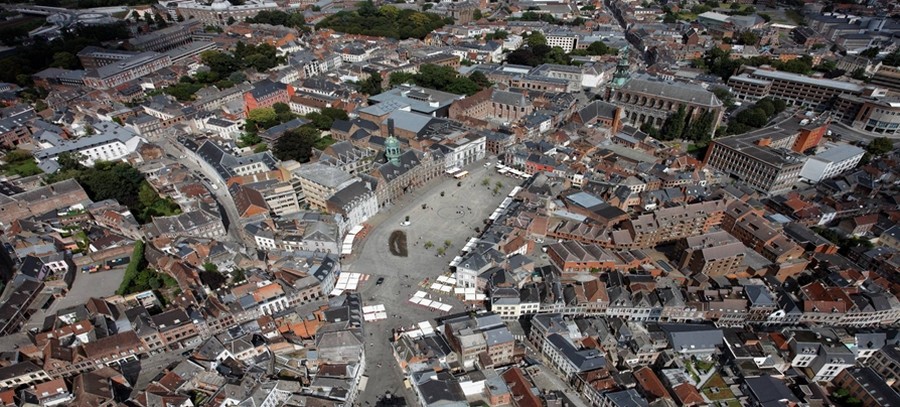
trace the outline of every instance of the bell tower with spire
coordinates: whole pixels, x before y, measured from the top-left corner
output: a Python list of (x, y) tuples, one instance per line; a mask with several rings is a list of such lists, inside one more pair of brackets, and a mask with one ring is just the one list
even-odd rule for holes
[(394, 135), (394, 119), (388, 119), (387, 123), (388, 133), (388, 137), (385, 142), (385, 155), (388, 162), (396, 166), (400, 166), (400, 159), (401, 153), (400, 142)]
[(630, 78), (629, 50), (627, 45), (619, 51), (619, 58), (611, 85), (615, 88), (621, 88)]

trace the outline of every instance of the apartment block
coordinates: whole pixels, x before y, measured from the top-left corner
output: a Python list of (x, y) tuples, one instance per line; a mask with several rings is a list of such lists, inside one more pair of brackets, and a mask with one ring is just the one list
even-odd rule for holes
[(275, 2), (263, 0), (254, 0), (245, 2), (238, 5), (234, 5), (226, 1), (223, 0), (210, 3), (202, 3), (194, 1), (186, 1), (178, 4), (178, 13), (186, 18), (185, 19), (198, 21), (205, 25), (227, 26), (231, 20), (241, 22), (249, 18), (255, 17), (260, 11), (269, 10), (275, 10), (279, 8)]
[(764, 68), (744, 67), (744, 72), (731, 77), (728, 83), (735, 92), (739, 99), (750, 100), (755, 100), (761, 97), (772, 96), (781, 99), (790, 104), (822, 110), (836, 97), (843, 94), (858, 95), (863, 92), (864, 87), (850, 82), (810, 77), (805, 75), (791, 73)]
[(250, 111), (260, 108), (271, 107), (277, 103), (283, 103), (288, 105), (295, 93), (293, 86), (268, 80), (264, 80), (255, 84), (252, 90), (244, 93), (245, 114), (249, 114)]
[(97, 68), (87, 70), (84, 76), (83, 81), (86, 86), (98, 89), (107, 89), (115, 87), (150, 74), (164, 68), (171, 67), (172, 63), (168, 55), (154, 52), (142, 52), (131, 57), (112, 64), (104, 65)]
[(34, 155), (40, 166), (45, 172), (52, 173), (59, 169), (59, 165), (56, 161), (60, 155), (68, 153), (76, 153), (83, 157), (81, 164), (92, 167), (96, 161), (114, 161), (122, 159), (129, 154), (134, 153), (145, 140), (130, 130), (113, 122), (99, 122), (93, 126), (97, 133), (93, 135), (81, 137), (74, 140), (53, 140), (57, 143), (51, 147), (37, 151)]
[(567, 53), (571, 52), (572, 50), (576, 48), (578, 40), (578, 35), (569, 31), (552, 31), (545, 34), (545, 37), (547, 41), (547, 45), (551, 47), (560, 47)]
[(730, 137), (713, 140), (710, 144), (703, 163), (724, 172), (732, 177), (765, 194), (776, 195), (790, 191), (800, 179), (800, 174), (805, 162), (805, 157), (792, 150), (805, 123), (800, 118), (791, 118), (773, 126)]
[(839, 144), (835, 143), (828, 143), (819, 151), (814, 155), (809, 157), (802, 169), (800, 175), (803, 179), (815, 182), (834, 177), (857, 166), (865, 154), (865, 150), (856, 146), (843, 143)]
[(839, 373), (833, 382), (834, 385), (847, 390), (850, 396), (860, 401), (860, 405), (884, 407), (891, 406), (900, 405), (900, 395), (884, 382), (884, 378), (871, 368), (863, 367), (855, 367), (846, 369)]
[(885, 383), (896, 391), (900, 391), (900, 351), (897, 347), (891, 346), (884, 346), (873, 354), (870, 358), (865, 361), (865, 365), (873, 370), (884, 378)]
[(139, 50), (161, 52), (166, 51), (189, 44), (193, 41), (193, 34), (204, 29), (200, 21), (192, 20), (187, 21), (155, 31), (149, 34), (138, 36), (128, 40), (128, 47)]
[(700, 273), (709, 276), (722, 276), (734, 274), (744, 271), (743, 262), (747, 248), (736, 238), (727, 232), (719, 230), (701, 235), (688, 237), (679, 241), (676, 247), (676, 253), (681, 253), (680, 266), (694, 274)]
[(328, 206), (327, 202), (329, 198), (337, 192), (358, 180), (356, 178), (336, 167), (318, 163), (304, 165), (293, 171), (293, 176), (299, 180), (303, 195), (307, 204), (311, 207), (318, 210), (327, 210)]

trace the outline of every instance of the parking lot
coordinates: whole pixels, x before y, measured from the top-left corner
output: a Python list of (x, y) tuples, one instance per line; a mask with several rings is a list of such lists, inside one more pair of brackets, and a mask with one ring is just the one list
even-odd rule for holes
[(45, 310), (40, 310), (33, 314), (27, 323), (23, 326), (23, 331), (42, 326), (45, 316), (55, 314), (58, 310), (77, 305), (87, 303), (88, 299), (93, 298), (104, 298), (115, 294), (124, 276), (125, 265), (114, 269), (92, 273), (84, 273), (77, 271), (72, 287), (64, 297), (55, 301)]
[(102, 298), (114, 295), (124, 277), (125, 265), (114, 269), (92, 273), (87, 273), (77, 272), (72, 287), (65, 297), (57, 301), (55, 305), (50, 308), (53, 312), (60, 309), (86, 303), (91, 298)]
[[(395, 362), (389, 343), (391, 329), (435, 318), (441, 314), (412, 304), (407, 301), (416, 291), (424, 290), (417, 285), (426, 278), (433, 280), (438, 276), (449, 272), (449, 263), (469, 239), (474, 236), (476, 227), (482, 228), (485, 220), (520, 180), (497, 174), (493, 167), (487, 168), (479, 163), (466, 169), (470, 175), (460, 180), (447, 177), (409, 194), (392, 207), (385, 210), (369, 222), (374, 227), (364, 240), (354, 247), (354, 253), (344, 263), (344, 270), (372, 275), (359, 289), (365, 305), (384, 304), (389, 319), (366, 324), (367, 346), (367, 373), (369, 380), (366, 393), (360, 395), (359, 404), (374, 403), (386, 390), (399, 395), (404, 393), (403, 376)], [(394, 230), (403, 230), (407, 235), (408, 257), (393, 256), (388, 249), (388, 238)], [(431, 298), (453, 306), (451, 313), (465, 311), (463, 304), (451, 296), (430, 293)], [(437, 249), (449, 240), (452, 244), (443, 257), (437, 257)], [(492, 193), (498, 181), (502, 184), (497, 194)], [(431, 241), (435, 247), (425, 250), (425, 243)], [(381, 285), (376, 284), (378, 277), (385, 277)], [(489, 179), (489, 186), (481, 185), (484, 179)], [(408, 401), (413, 399), (411, 393), (405, 393)], [(402, 225), (409, 215), (409, 225)]]

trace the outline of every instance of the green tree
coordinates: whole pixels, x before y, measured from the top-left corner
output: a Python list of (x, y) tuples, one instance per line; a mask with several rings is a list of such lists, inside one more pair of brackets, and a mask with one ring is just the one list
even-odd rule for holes
[(769, 120), (765, 110), (755, 107), (742, 110), (735, 118), (736, 122), (742, 123), (753, 128), (758, 128), (764, 126)]
[(254, 146), (262, 142), (262, 140), (257, 134), (253, 133), (245, 132), (239, 137), (238, 142), (238, 147), (245, 147)]
[(571, 57), (566, 54), (564, 50), (560, 47), (552, 47), (550, 51), (545, 55), (544, 59), (545, 63), (559, 64), (563, 65), (567, 65), (571, 64)]
[(692, 141), (704, 142), (710, 140), (715, 118), (713, 113), (708, 111), (704, 113), (696, 120), (690, 124), (686, 138)]
[(883, 64), (896, 67), (896, 66), (900, 66), (900, 49), (899, 49), (892, 52), (886, 56), (882, 61)]
[(225, 276), (217, 270), (206, 270), (206, 264), (203, 265), (205, 270), (200, 272), (199, 275), (201, 282), (212, 290), (216, 290), (220, 288), (226, 284), (227, 280)]
[(313, 123), (310, 123), (316, 128), (322, 130), (330, 130), (335, 120), (348, 120), (349, 118), (345, 110), (333, 108), (325, 108), (318, 112), (312, 112), (304, 116)]
[(201, 61), (213, 71), (222, 74), (230, 75), (230, 74), (238, 69), (239, 65), (233, 56), (223, 52), (214, 50), (204, 51), (201, 55)]
[(232, 283), (238, 283), (243, 282), (246, 278), (244, 269), (238, 268), (233, 271), (232, 276)]
[(380, 74), (374, 73), (376, 74), (370, 74), (368, 78), (360, 82), (360, 92), (367, 95), (374, 95), (382, 93), (382, 78)]
[(857, 68), (850, 75), (852, 79), (859, 80), (865, 80), (869, 78), (866, 74), (865, 70), (862, 68)]
[[(301, 29), (306, 26), (306, 22), (302, 13), (292, 12), (286, 12), (278, 10), (265, 10), (260, 12), (255, 16), (246, 20), (246, 21), (250, 23), (267, 24), (279, 26), (283, 26)], [(321, 10), (312, 10), (316, 12)]]
[(510, 64), (533, 66), (537, 66), (543, 63), (542, 59), (536, 56), (532, 50), (525, 48), (521, 48), (511, 52), (507, 55), (506, 62)]
[(423, 246), (426, 250), (431, 249), (433, 246), (434, 248), (434, 243), (431, 241), (426, 241)]
[(880, 51), (879, 47), (870, 47), (860, 53), (861, 56), (872, 59), (878, 56), (878, 54)]
[(547, 45), (547, 41), (545, 36), (541, 32), (535, 31), (528, 36), (526, 40), (526, 44), (531, 47), (534, 47), (540, 45)]
[(749, 31), (744, 31), (740, 33), (737, 39), (738, 44), (746, 45), (750, 45), (754, 46), (758, 44), (760, 39), (758, 35), (748, 30)]
[(159, 28), (164, 28), (168, 26), (168, 24), (164, 18), (159, 14), (154, 14), (154, 21), (155, 25)]
[(786, 102), (782, 100), (777, 98), (773, 99), (767, 97), (767, 98), (764, 99), (769, 99), (772, 101), (773, 105), (775, 108), (774, 114), (778, 114), (786, 110), (787, 106)]
[(832, 60), (823, 60), (817, 65), (812, 68), (816, 71), (823, 72), (830, 72), (836, 70), (837, 66), (836, 61)]
[(758, 101), (754, 106), (755, 107), (763, 110), (767, 119), (772, 117), (775, 113), (776, 109), (771, 99), (765, 98)]
[(0, 169), (4, 174), (17, 175), (25, 177), (42, 173), (31, 153), (27, 151), (18, 149), (9, 152), (3, 157), (4, 165)]
[(149, 183), (142, 183), (139, 189), (138, 195), (138, 199), (141, 204), (145, 206), (152, 206), (156, 201), (160, 199), (159, 195), (152, 187)]
[(483, 16), (481, 10), (479, 9), (475, 9), (473, 13), (473, 20), (476, 21), (481, 20)]
[(444, 91), (457, 94), (471, 95), (484, 88), (485, 83), (490, 84), (486, 77), (475, 75), (476, 81), (469, 77), (462, 76), (455, 70), (451, 67), (426, 64), (419, 67), (419, 73), (415, 74), (401, 73), (395, 73), (391, 75), (391, 84), (394, 85), (411, 82), (423, 87)]
[(389, 82), (392, 87), (408, 83), (415, 83), (415, 74), (410, 73), (406, 72), (393, 72), (389, 78)]
[(295, 160), (301, 163), (308, 162), (312, 156), (312, 149), (321, 136), (320, 131), (310, 126), (303, 126), (299, 128), (288, 130), (283, 136), (278, 139), (273, 149), (273, 154), (280, 160)]
[(297, 116), (290, 110), (290, 106), (284, 103), (275, 103), (272, 107), (275, 113), (277, 122), (284, 123), (294, 119)]
[(80, 65), (78, 60), (74, 54), (67, 52), (58, 52), (53, 54), (53, 61), (50, 66), (65, 69), (75, 69)]
[(335, 108), (328, 107), (321, 109), (321, 113), (327, 117), (329, 117), (332, 121), (337, 120), (349, 120), (349, 117), (346, 111), (341, 109)]
[(431, 13), (422, 12), (410, 9), (397, 10), (395, 6), (388, 8), (378, 8), (370, 1), (364, 1), (353, 11), (343, 11), (327, 16), (317, 24), (317, 28), (329, 28), (339, 32), (404, 39), (411, 38), (423, 38), (435, 29), (447, 24), (452, 24), (454, 20)]
[(123, 276), (123, 279), (116, 293), (120, 295), (124, 295), (129, 293), (128, 291), (133, 282), (137, 277), (139, 268), (144, 261), (144, 242), (138, 239), (135, 243), (128, 265)]
[(874, 156), (879, 156), (887, 153), (893, 150), (894, 146), (890, 138), (884, 137), (880, 137), (871, 140), (867, 146), (866, 149), (868, 153)]
[(487, 88), (493, 85), (488, 78), (480, 71), (476, 71), (469, 74), (469, 79), (473, 81), (481, 89)]
[(660, 133), (658, 129), (654, 127), (652, 123), (648, 122), (644, 122), (640, 127), (640, 131), (641, 131), (654, 138), (658, 138), (660, 137)]
[(602, 55), (613, 54), (618, 53), (616, 49), (609, 47), (601, 41), (596, 41), (587, 46), (586, 52), (590, 55)]
[(65, 152), (60, 154), (57, 158), (57, 162), (62, 170), (69, 170), (80, 171), (86, 169), (81, 163), (86, 158), (78, 153), (69, 152)]
[(676, 112), (668, 117), (663, 125), (661, 133), (661, 137), (666, 140), (673, 140), (681, 138), (684, 131), (686, 120), (687, 122), (687, 114), (684, 106), (680, 106)]
[(230, 15), (226, 21), (226, 25), (233, 25), (236, 21), (234, 17)]
[(486, 40), (504, 40), (508, 38), (509, 33), (503, 30), (498, 30), (494, 32), (486, 35)]
[(711, 90), (717, 98), (721, 101), (726, 108), (731, 108), (734, 104), (733, 96), (728, 88), (724, 87), (716, 87)]
[(248, 121), (253, 122), (258, 129), (266, 129), (274, 126), (278, 124), (278, 117), (273, 107), (266, 107), (264, 108), (251, 109), (248, 114)]
[(242, 83), (247, 81), (246, 77), (243, 73), (239, 72), (233, 72), (228, 76), (228, 80), (234, 84)]
[(776, 68), (783, 71), (800, 74), (807, 74), (812, 68), (812, 58), (807, 55), (801, 56), (803, 57), (793, 59), (787, 62), (773, 61), (772, 65)]
[(183, 82), (179, 82), (179, 83), (169, 86), (163, 89), (163, 92), (170, 95), (183, 102), (193, 100), (196, 92), (203, 88), (203, 84), (199, 83)]

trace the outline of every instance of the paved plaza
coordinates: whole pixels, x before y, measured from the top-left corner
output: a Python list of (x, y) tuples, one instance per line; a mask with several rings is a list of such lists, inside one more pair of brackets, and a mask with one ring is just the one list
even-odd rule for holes
[[(485, 168), (480, 163), (467, 169), (470, 174), (460, 181), (449, 177), (432, 182), (424, 188), (410, 193), (392, 207), (385, 209), (369, 223), (374, 227), (364, 240), (355, 244), (354, 253), (345, 260), (344, 270), (372, 275), (358, 290), (366, 305), (384, 304), (388, 320), (366, 323), (367, 347), (367, 373), (369, 380), (365, 394), (360, 395), (360, 404), (373, 403), (386, 391), (407, 396), (407, 400), (414, 400), (413, 395), (404, 391), (403, 376), (394, 360), (389, 342), (391, 329), (434, 318), (442, 314), (436, 311), (416, 306), (408, 302), (415, 292), (423, 289), (418, 285), (426, 278), (433, 282), (437, 276), (450, 272), (449, 264), (468, 240), (476, 234), (475, 227), (482, 228), (486, 219), (520, 180), (497, 174), (493, 167)], [(388, 249), (388, 238), (394, 230), (403, 230), (407, 235), (409, 256), (404, 258), (392, 255)], [(453, 306), (451, 313), (461, 312), (466, 308), (455, 297), (429, 292), (431, 298)], [(443, 246), (446, 239), (453, 243), (443, 257), (437, 257), (437, 248)], [(504, 185), (496, 195), (491, 192), (498, 181)], [(385, 277), (383, 285), (374, 284), (378, 277)], [(423, 248), (429, 240), (436, 246), (430, 249)], [(402, 226), (406, 216), (410, 216), (410, 225)], [(485, 178), (490, 179), (490, 187), (481, 185)]]

